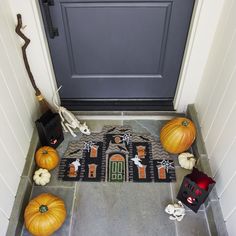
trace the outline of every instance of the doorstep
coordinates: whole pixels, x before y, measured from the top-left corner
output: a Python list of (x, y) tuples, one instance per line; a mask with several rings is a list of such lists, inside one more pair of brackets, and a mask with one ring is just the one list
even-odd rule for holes
[[(94, 131), (99, 132), (103, 126), (108, 124), (115, 125), (130, 125), (134, 128), (139, 127), (140, 132), (150, 130), (158, 125), (160, 128), (160, 124), (176, 116), (184, 116), (184, 114), (178, 114), (171, 112), (96, 112), (90, 111), (92, 112), (75, 112), (76, 116), (82, 120), (86, 120), (89, 127)], [(7, 236), (20, 235), (23, 227), (23, 216), (24, 210), (31, 196), (33, 187), (32, 178), (35, 167), (34, 158), (34, 154), (39, 142), (36, 129), (33, 134), (32, 139), (25, 166), (18, 189), (7, 232)], [(204, 218), (206, 216), (211, 235), (227, 235), (227, 233), (216, 192), (214, 187), (205, 204), (200, 209), (199, 214), (203, 214)], [(193, 104), (188, 107), (187, 117), (193, 120), (197, 127), (198, 137), (192, 147), (195, 155), (198, 159), (198, 166), (203, 171), (211, 176), (211, 172), (205, 147), (201, 135), (201, 131), (198, 124), (197, 115)], [(74, 182), (66, 182), (59, 187), (65, 188), (71, 192), (67, 197), (72, 197), (77, 191)], [(56, 188), (58, 183), (56, 176), (57, 169), (55, 169), (49, 187)], [(171, 184), (171, 189), (172, 193), (176, 194), (177, 184)], [(183, 168), (176, 166), (176, 174), (184, 176), (184, 172), (178, 171)], [(36, 193), (40, 187), (35, 186)], [(181, 228), (177, 230), (181, 233)], [(72, 205), (73, 200), (70, 200)]]

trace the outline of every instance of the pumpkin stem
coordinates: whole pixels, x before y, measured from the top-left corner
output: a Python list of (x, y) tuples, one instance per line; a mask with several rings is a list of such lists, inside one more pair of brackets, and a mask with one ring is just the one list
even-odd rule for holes
[(188, 126), (189, 122), (190, 121), (184, 120), (182, 123), (183, 126)]
[(44, 154), (48, 154), (48, 151), (44, 150), (43, 151), (42, 153)]
[(41, 205), (39, 208), (40, 213), (44, 213), (48, 211), (48, 207), (45, 205)]

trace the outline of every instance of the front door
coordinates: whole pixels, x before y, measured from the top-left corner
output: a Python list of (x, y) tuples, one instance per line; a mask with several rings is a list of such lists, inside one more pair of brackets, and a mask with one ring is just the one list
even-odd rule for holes
[(124, 162), (118, 161), (111, 161), (110, 164), (110, 177), (109, 181), (114, 182), (123, 182), (124, 180), (124, 172), (123, 174), (124, 166)]
[(58, 86), (63, 85), (60, 94), (62, 104), (68, 108), (88, 110), (94, 109), (113, 110), (125, 109), (125, 105), (132, 110), (143, 109), (147, 106), (151, 109), (160, 105), (166, 106), (170, 110), (175, 93), (181, 65), (194, 2), (194, 0), (115, 0), (39, 0), (45, 25), (51, 56)]
[(107, 181), (114, 182), (121, 182), (125, 181), (125, 158), (118, 154), (116, 154), (112, 156), (109, 161), (109, 169), (108, 167), (109, 173), (109, 180)]

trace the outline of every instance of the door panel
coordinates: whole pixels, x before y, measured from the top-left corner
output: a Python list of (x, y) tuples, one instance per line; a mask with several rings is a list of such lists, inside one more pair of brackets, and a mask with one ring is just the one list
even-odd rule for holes
[(58, 36), (53, 38), (49, 36), (44, 7), (47, 1), (41, 0), (42, 13), (45, 23), (51, 55), (58, 86), (62, 84), (63, 88), (60, 93), (61, 99), (65, 101), (101, 100), (109, 101), (113, 99), (124, 100), (132, 99), (145, 100), (173, 100), (177, 83), (186, 41), (188, 29), (193, 7), (194, 0), (185, 0), (123, 1), (105, 1), (95, 0), (91, 1), (65, 0), (55, 0), (53, 5), (49, 7), (52, 24), (58, 28)]
[(123, 182), (124, 180), (124, 162), (120, 161), (110, 161), (110, 176), (109, 181), (114, 182)]

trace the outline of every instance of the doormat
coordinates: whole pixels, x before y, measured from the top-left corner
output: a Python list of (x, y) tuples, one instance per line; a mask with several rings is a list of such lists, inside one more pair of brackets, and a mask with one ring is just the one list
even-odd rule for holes
[(76, 141), (71, 141), (68, 146), (63, 158), (61, 160), (59, 170), (59, 179), (66, 181), (84, 181), (97, 182), (101, 181), (110, 182), (126, 182), (130, 181), (135, 182), (171, 182), (176, 181), (175, 169), (173, 160), (166, 151), (164, 151), (159, 141), (150, 135), (135, 133), (130, 126), (104, 126), (102, 132), (98, 133), (93, 133), (88, 136), (82, 136), (82, 138)]

